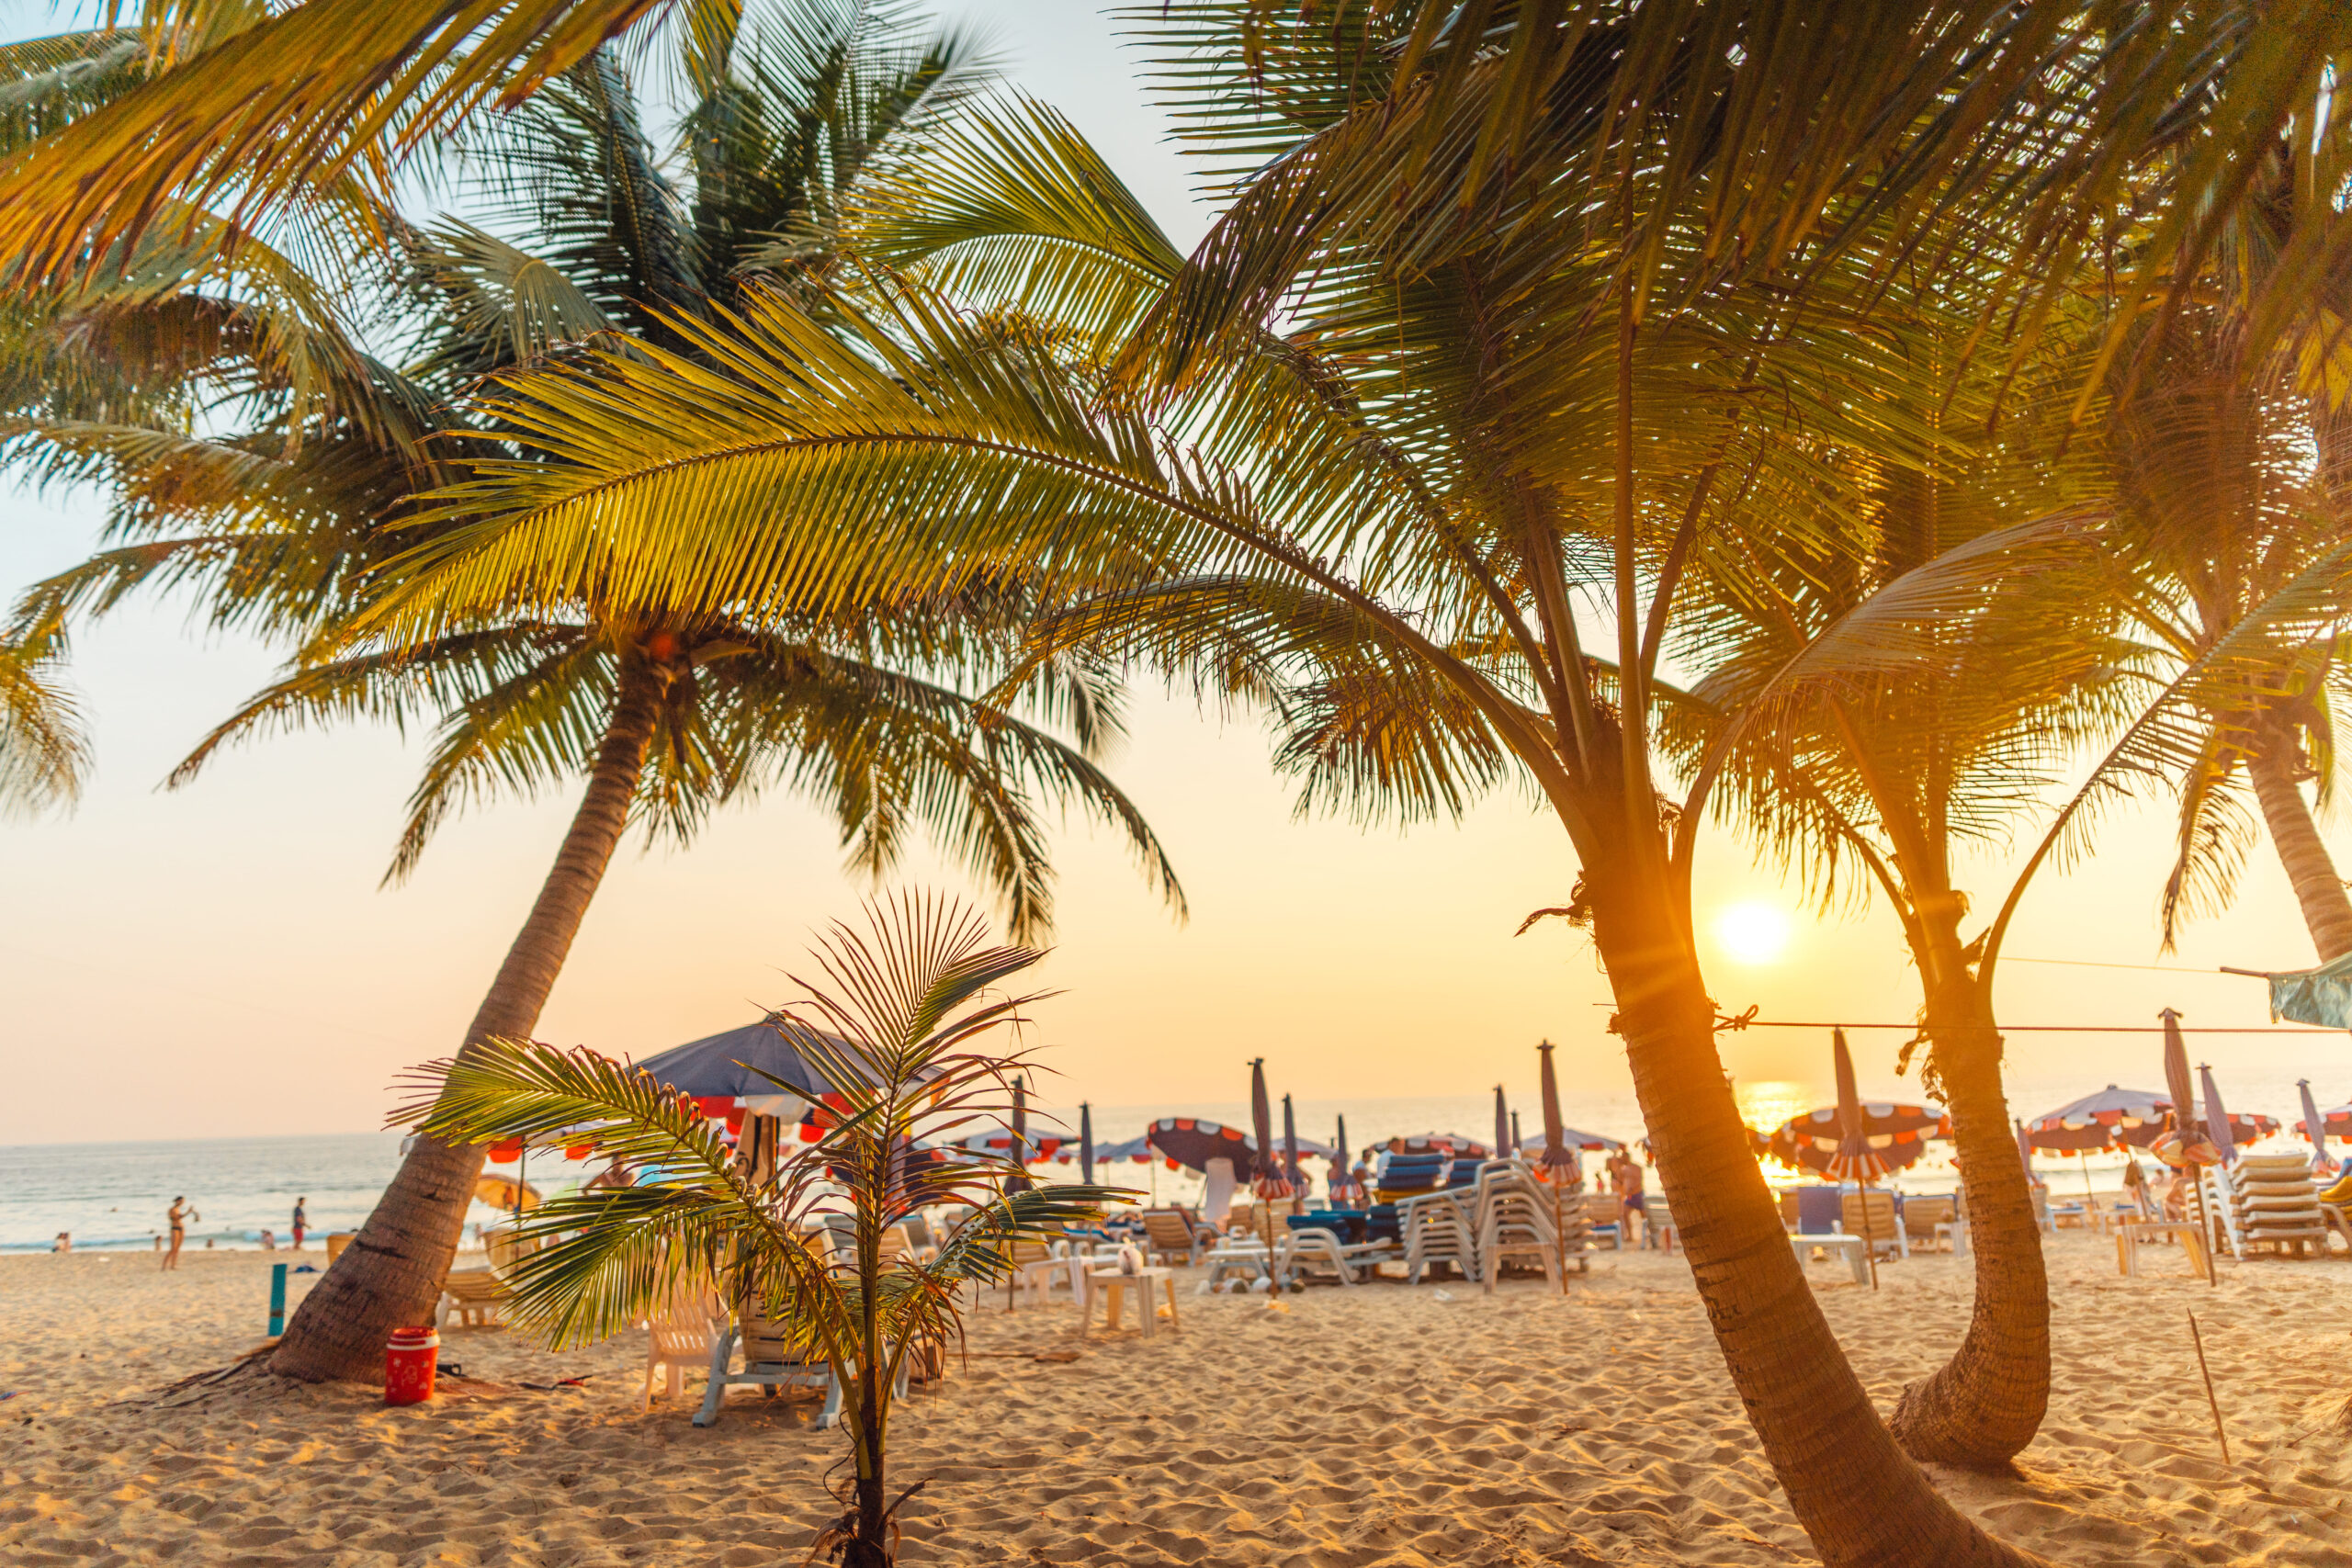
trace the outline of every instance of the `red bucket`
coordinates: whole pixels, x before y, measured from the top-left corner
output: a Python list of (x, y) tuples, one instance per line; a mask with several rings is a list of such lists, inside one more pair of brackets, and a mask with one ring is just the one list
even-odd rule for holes
[(402, 1327), (392, 1330), (386, 1353), (385, 1402), (390, 1406), (427, 1402), (434, 1394), (439, 1343), (436, 1331), (431, 1327)]

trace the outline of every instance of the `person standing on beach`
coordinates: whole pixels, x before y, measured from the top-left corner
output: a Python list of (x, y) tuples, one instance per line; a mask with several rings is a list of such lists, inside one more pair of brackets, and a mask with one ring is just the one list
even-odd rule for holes
[(1610, 1160), (1609, 1169), (1620, 1199), (1621, 1224), (1630, 1225), (1636, 1215), (1641, 1216), (1644, 1243), (1648, 1241), (1642, 1167), (1628, 1151), (1620, 1149)]
[(175, 1270), (185, 1237), (185, 1226), (191, 1220), (200, 1220), (200, 1215), (188, 1205), (184, 1196), (176, 1196), (167, 1213), (169, 1230), (169, 1248), (161, 1267), (166, 1270)]
[(299, 1196), (291, 1216), (292, 1249), (299, 1252), (302, 1249), (303, 1239), (308, 1224), (306, 1208), (307, 1197)]

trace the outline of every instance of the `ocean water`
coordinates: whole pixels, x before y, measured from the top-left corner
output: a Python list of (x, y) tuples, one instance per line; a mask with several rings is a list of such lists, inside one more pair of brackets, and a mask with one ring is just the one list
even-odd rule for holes
[[(303, 1195), (314, 1233), (356, 1228), (399, 1165), (399, 1134), (378, 1133), (164, 1142), (0, 1146), (0, 1251), (48, 1250), (58, 1231), (71, 1232), (76, 1248), (151, 1248), (166, 1226), (166, 1210), (175, 1195), (187, 1195), (201, 1218), (189, 1227), (189, 1247), (251, 1247), (266, 1227), (286, 1246), (293, 1201)], [(1440, 1132), (1490, 1141), (1494, 1131), (1493, 1098), (1487, 1094), (1452, 1097), (1296, 1100), (1299, 1135), (1328, 1144), (1341, 1115), (1355, 1150), (1397, 1136)], [(1248, 1103), (1201, 1100), (1179, 1104), (1093, 1107), (1092, 1130), (1101, 1146), (1133, 1138), (1161, 1115), (1197, 1116), (1247, 1128)], [(1643, 1133), (1633, 1094), (1570, 1091), (1563, 1092), (1563, 1119), (1572, 1127), (1631, 1142)], [(1827, 1085), (1760, 1080), (1735, 1085), (1746, 1121), (1765, 1128), (1828, 1100)], [(1202, 1179), (1156, 1161), (1098, 1169), (1098, 1180), (1134, 1188), (1153, 1201), (1192, 1201), (1201, 1196)], [(2290, 1126), (2300, 1114), (2292, 1079), (2249, 1078), (2222, 1085), (2233, 1111), (2268, 1113)], [(2008, 1086), (2014, 1112), (2035, 1115), (2102, 1086), (2066, 1078), (2018, 1076)], [(2036, 1165), (2062, 1193), (2075, 1180), (2109, 1189), (2118, 1184), (2122, 1158), (2042, 1156)], [(1958, 1184), (1946, 1145), (1933, 1144), (1928, 1156), (1896, 1180), (1911, 1191), (1949, 1191)], [(584, 1180), (594, 1168), (537, 1151), (529, 1157), (526, 1179), (544, 1193)], [(1040, 1106), (1033, 1115), (1036, 1130), (1076, 1132), (1078, 1109)], [(1523, 1133), (1541, 1131), (1540, 1105), (1532, 1095), (1514, 1102)], [(1044, 1168), (1044, 1179), (1076, 1179), (1075, 1164)], [(469, 1218), (487, 1224), (498, 1213), (478, 1201)], [(1776, 1183), (1809, 1179), (1767, 1167)], [(1866, 1097), (1884, 1094), (1883, 1085), (1864, 1084)], [(2324, 1091), (2323, 1108), (2344, 1102)]]
[[(356, 1228), (391, 1178), (400, 1161), (400, 1134), (385, 1133), (127, 1143), (0, 1145), (0, 1251), (48, 1250), (60, 1231), (72, 1233), (74, 1248), (150, 1248), (167, 1227), (166, 1213), (175, 1196), (186, 1195), (199, 1217), (188, 1226), (188, 1247), (254, 1247), (264, 1227), (274, 1231), (281, 1247), (290, 1244), (290, 1217), (297, 1197), (305, 1197), (313, 1233)], [(582, 1178), (584, 1171), (555, 1156), (534, 1155), (528, 1179), (543, 1191)], [(472, 1218), (486, 1221), (494, 1213), (477, 1202)]]

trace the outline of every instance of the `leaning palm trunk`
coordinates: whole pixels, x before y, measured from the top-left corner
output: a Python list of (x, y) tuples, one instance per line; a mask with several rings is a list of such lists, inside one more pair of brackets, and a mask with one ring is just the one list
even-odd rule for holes
[(2248, 754), (2248, 769), (2268, 835), (2295, 891), (2308, 930), (2324, 964), (2352, 953), (2352, 898), (2348, 897), (2297, 782), (2293, 742), (2266, 732)]
[[(458, 1246), (484, 1157), (482, 1148), (418, 1135), (396, 1175), (353, 1241), (298, 1308), (269, 1365), (274, 1373), (306, 1381), (381, 1381), (383, 1346), (391, 1328), (428, 1322)], [(615, 707), (592, 770), (590, 784), (543, 887), (467, 1032), (461, 1057), (489, 1039), (526, 1039), (533, 1030), (628, 819), (655, 719), (662, 681), (655, 666), (634, 658), (624, 661)]]
[(2001, 1078), (2003, 1042), (1993, 1017), (1988, 981), (1969, 973), (1956, 931), (1950, 922), (1925, 936), (1922, 973), (1939, 977), (1928, 988), (1924, 1022), (1931, 1065), (1951, 1118), (1974, 1262), (1974, 1299), (1970, 1323), (1960, 1348), (1939, 1371), (1905, 1389), (1890, 1422), (1896, 1441), (1916, 1459), (1981, 1470), (2003, 1469), (2031, 1441), (2046, 1411), (2051, 1381), (2048, 1281), (2028, 1179), (2016, 1149)]
[(2037, 1560), (1986, 1535), (1941, 1498), (1883, 1425), (1830, 1330), (1786, 1238), (1780, 1214), (1755, 1158), (1713, 1038), (1714, 1008), (1660, 877), (1609, 874), (1588, 860), (1594, 933), (1620, 1010), (1618, 1021), (1665, 1193), (1730, 1373), (1795, 1514), (1829, 1568), (1941, 1568), (1947, 1564), (2028, 1564)]

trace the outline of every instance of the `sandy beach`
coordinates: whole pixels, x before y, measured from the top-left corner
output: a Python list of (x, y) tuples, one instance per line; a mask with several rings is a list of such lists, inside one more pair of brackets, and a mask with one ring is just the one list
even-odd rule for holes
[[(912, 1398), (896, 1424), (899, 1483), (930, 1481), (908, 1509), (908, 1562), (1277, 1564), (1777, 1564), (1812, 1560), (1732, 1395), (1679, 1258), (1604, 1253), (1564, 1299), (1539, 1284), (1316, 1290), (1272, 1314), (1256, 1297), (1182, 1295), (1182, 1333), (1076, 1340), (1073, 1307), (976, 1314), (969, 1368)], [(0, 1258), (0, 1555), (22, 1564), (741, 1564), (799, 1561), (826, 1504), (820, 1483), (844, 1451), (839, 1435), (812, 1428), (813, 1406), (737, 1391), (715, 1428), (688, 1424), (695, 1398), (636, 1413), (642, 1336), (553, 1355), (503, 1329), (452, 1330), (443, 1352), (468, 1374), (429, 1406), (387, 1410), (371, 1391), (241, 1379), (204, 1396), (159, 1391), (253, 1348), (264, 1325), (267, 1257), (215, 1252), (165, 1276), (141, 1255)], [(2328, 1564), (2352, 1561), (2352, 1458), (2327, 1424), (2347, 1391), (2344, 1262), (2226, 1264), (2218, 1291), (2181, 1274), (2121, 1280), (2102, 1239), (2066, 1233), (2053, 1244), (2057, 1370), (2051, 1415), (2015, 1481), (1940, 1473), (1946, 1491), (1999, 1532), (2071, 1564)], [(1813, 1276), (1834, 1325), (1883, 1407), (1956, 1338), (1968, 1305), (1966, 1264), (1920, 1256), (1887, 1267), (1876, 1295), (1817, 1263)], [(2188, 1338), (2187, 1311), (2199, 1314), (2236, 1462), (2220, 1462)], [(1032, 1354), (1071, 1348), (1080, 1359), (1041, 1364)], [(587, 1374), (585, 1387), (529, 1388)]]

